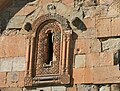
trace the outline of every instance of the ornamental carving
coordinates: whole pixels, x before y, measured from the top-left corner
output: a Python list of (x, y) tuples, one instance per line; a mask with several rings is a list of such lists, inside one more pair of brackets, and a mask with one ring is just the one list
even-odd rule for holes
[(70, 29), (68, 20), (63, 17), (59, 15), (52, 15), (48, 14), (40, 17), (35, 21), (32, 28), (32, 32), (30, 35), (30, 37), (27, 49), (27, 65), (25, 77), (25, 86), (37, 86), (41, 84), (42, 85), (48, 85), (69, 84), (70, 82), (69, 66), (69, 55), (70, 37), (72, 33), (72, 30)]

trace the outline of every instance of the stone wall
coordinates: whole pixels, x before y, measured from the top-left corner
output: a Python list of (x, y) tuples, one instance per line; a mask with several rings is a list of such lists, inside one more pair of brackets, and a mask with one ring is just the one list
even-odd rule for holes
[[(1, 30), (0, 31), (1, 35), (0, 36), (0, 87), (1, 91), (120, 91), (120, 72), (119, 61), (120, 61), (119, 57), (120, 51), (119, 53), (120, 47), (120, 25), (119, 27), (120, 19), (120, 15), (119, 8), (120, 0), (85, 0), (85, 2), (74, 0), (34, 0), (25, 0), (21, 1), (17, 0), (17, 1), (13, 3), (10, 7), (6, 8), (0, 15), (0, 26)], [(71, 28), (73, 31), (71, 40), (70, 45), (70, 62), (69, 66), (71, 70), (71, 85), (59, 86), (40, 87), (36, 87), (24, 88), (24, 79), (27, 62), (26, 60), (28, 41), (29, 43), (29, 35), (32, 30), (26, 31), (25, 26), (28, 22), (32, 25), (35, 20), (40, 16), (50, 13), (56, 13), (60, 15), (65, 17), (70, 23)], [(52, 11), (47, 10), (47, 6), (52, 3), (57, 9)]]

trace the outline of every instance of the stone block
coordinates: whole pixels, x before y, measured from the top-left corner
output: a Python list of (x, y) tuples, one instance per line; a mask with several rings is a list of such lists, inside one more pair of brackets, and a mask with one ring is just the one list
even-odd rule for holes
[(100, 89), (100, 91), (111, 91), (110, 88), (110, 86), (108, 85), (104, 85), (106, 86), (101, 86)]
[[(0, 49), (0, 55), (1, 53), (0, 57), (14, 57), (21, 56), (25, 56), (25, 52), (26, 44), (25, 39), (26, 41), (26, 36), (22, 35), (16, 35), (14, 36), (1, 36), (0, 39), (0, 44), (2, 44), (2, 49)], [(2, 53), (4, 54), (1, 54)]]
[(111, 3), (115, 0), (99, 0), (99, 3), (104, 5), (108, 5), (113, 4)]
[(64, 86), (54, 86), (53, 88), (52, 86), (52, 91), (66, 91), (66, 87)]
[(87, 29), (95, 29), (95, 21), (93, 19), (89, 18), (85, 18), (83, 21)]
[(112, 84), (111, 87), (111, 91), (119, 91), (120, 89), (120, 84)]
[(100, 53), (90, 53), (86, 54), (86, 61), (85, 66), (88, 67), (92, 67), (100, 65), (99, 64), (100, 57)]
[(0, 72), (0, 85), (1, 89), (3, 87), (8, 87), (8, 85), (6, 83), (7, 77), (6, 76), (6, 72)]
[(24, 7), (15, 15), (18, 16), (26, 16), (35, 10), (37, 8), (34, 6), (30, 6), (28, 5)]
[(23, 70), (23, 72), (19, 72), (18, 78), (19, 76), (18, 86), (20, 87), (24, 87), (24, 83), (25, 73)]
[(82, 84), (78, 85), (80, 84), (77, 85), (78, 91), (91, 91), (91, 85), (80, 85)]
[(84, 83), (84, 68), (79, 68), (77, 69), (73, 69), (73, 74), (74, 84), (79, 84)]
[(15, 88), (6, 88), (6, 90), (4, 91), (23, 91), (22, 88), (17, 88), (19, 87)]
[(67, 87), (67, 91), (77, 91), (77, 87), (73, 86), (74, 87)]
[(19, 85), (17, 84), (19, 79), (18, 74), (19, 76), (18, 72), (11, 72), (7, 73), (7, 85), (10, 87), (17, 87)]
[(120, 74), (119, 67), (117, 66), (106, 66), (102, 67), (94, 67), (93, 70), (93, 82), (94, 84), (107, 83), (120, 83)]
[[(102, 52), (101, 51), (100, 56), (99, 66), (110, 66), (114, 65), (114, 53), (112, 52)], [(94, 65), (96, 65), (95, 63)]]
[(101, 18), (97, 20), (97, 25), (96, 23), (97, 32), (96, 30), (97, 34), (96, 32), (97, 36), (98, 37), (108, 37), (112, 35), (112, 31), (111, 28), (112, 30), (111, 23), (112, 25), (111, 20), (110, 18)]
[(93, 68), (84, 68), (84, 82), (82, 82), (87, 84), (90, 83), (88, 84), (93, 83)]
[(74, 0), (62, 0), (62, 3), (66, 4), (65, 5), (73, 7), (74, 3)]
[(101, 52), (102, 48), (101, 50), (101, 41), (100, 43), (99, 39), (91, 39), (90, 43), (91, 41), (90, 52), (92, 53), (97, 52)]
[(112, 52), (103, 52), (99, 53), (92, 53), (86, 54), (86, 64), (85, 62), (86, 67), (95, 67), (106, 66), (110, 66), (114, 65), (114, 53)]
[[(34, 91), (55, 91), (51, 89), (53, 88), (51, 87), (44, 87), (42, 88), (38, 88)], [(56, 89), (56, 91), (57, 91), (57, 90)]]
[(13, 66), (12, 71), (25, 71), (25, 63), (26, 65), (25, 57), (17, 57), (13, 59)]
[(112, 26), (111, 24), (112, 32), (112, 36), (120, 36), (120, 29), (119, 31), (120, 27), (120, 24), (119, 26), (120, 20), (120, 18), (113, 18), (112, 21)]
[(11, 59), (3, 58), (4, 59), (0, 59), (0, 72), (7, 72), (12, 71), (12, 63)]
[(85, 55), (75, 55), (75, 68), (85, 67)]
[(114, 51), (114, 52), (118, 50), (119, 50), (120, 46), (119, 43), (120, 45), (120, 38), (110, 38), (108, 39), (107, 39), (103, 41), (101, 41), (102, 45), (102, 50), (105, 51)]
[(90, 53), (91, 40), (92, 39), (86, 39), (82, 38), (84, 39), (79, 39), (77, 40), (75, 45), (76, 45), (78, 46), (74, 49), (78, 50), (78, 54), (86, 53)]
[(6, 29), (13, 28), (22, 28), (23, 24), (25, 20), (26, 16), (15, 16), (12, 18), (11, 19), (8, 24)]

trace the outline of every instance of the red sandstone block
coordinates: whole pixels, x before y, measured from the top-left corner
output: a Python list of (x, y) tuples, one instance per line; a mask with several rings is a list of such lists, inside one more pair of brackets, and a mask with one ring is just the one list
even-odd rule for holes
[(0, 40), (0, 44), (2, 44), (2, 48), (0, 48), (0, 57), (9, 57), (24, 56), (25, 55), (25, 51), (26, 45), (25, 40), (25, 36), (21, 36), (18, 35), (14, 36), (5, 36), (0, 38), (1, 42)]
[(78, 39), (76, 42), (78, 43), (74, 45), (78, 46), (75, 48), (78, 52), (79, 53), (89, 53), (90, 52), (91, 40), (92, 39)]
[(24, 87), (24, 84), (25, 72), (19, 72), (19, 77), (18, 86), (20, 87)]
[(120, 74), (119, 67), (117, 66), (107, 66), (103, 67), (94, 67), (93, 70), (93, 80), (94, 78), (93, 84), (97, 84), (106, 83), (120, 83)]
[[(112, 65), (110, 66), (114, 65), (114, 56), (113, 52), (102, 52), (101, 51), (100, 56), (99, 66), (109, 66)], [(96, 65), (95, 63), (94, 65)]]
[(7, 79), (6, 74), (6, 72), (0, 72), (0, 87), (8, 87), (6, 83)]
[(84, 83), (84, 68), (80, 68), (78, 69), (73, 69), (73, 74), (74, 84), (79, 84)]
[(115, 18), (113, 20), (112, 18), (112, 23), (111, 27), (112, 29), (112, 36), (120, 36), (120, 27), (119, 22), (120, 24), (120, 18)]
[(93, 69), (91, 68), (79, 68), (77, 69), (73, 69), (73, 74), (74, 84), (78, 84), (87, 83), (93, 83)]
[(73, 6), (74, 4), (74, 0), (62, 0), (62, 4), (63, 3), (69, 6)]
[(54, 0), (40, 0), (40, 4), (44, 6), (45, 4), (50, 3)]
[(89, 18), (85, 18), (83, 21), (87, 29), (95, 29), (95, 23), (94, 19)]
[(98, 53), (89, 53), (87, 54), (86, 55), (86, 64), (85, 62), (86, 67), (88, 67), (99, 66), (100, 54)]
[(111, 19), (109, 18), (101, 18), (95, 22), (98, 24), (96, 25), (97, 31), (96, 30), (97, 34), (96, 32), (97, 36), (98, 37), (107, 37), (112, 35), (111, 26)]
[(84, 68), (84, 82), (82, 82), (88, 84), (89, 83), (93, 83), (93, 68)]
[(112, 52), (103, 52), (99, 53), (92, 53), (86, 54), (86, 62), (85, 63), (86, 67), (93, 67), (106, 66), (110, 66), (114, 65), (114, 53)]

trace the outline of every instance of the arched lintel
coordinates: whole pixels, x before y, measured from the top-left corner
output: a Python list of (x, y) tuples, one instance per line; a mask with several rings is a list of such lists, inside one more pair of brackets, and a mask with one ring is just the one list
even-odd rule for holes
[(53, 20), (59, 22), (61, 25), (63, 30), (70, 30), (71, 29), (69, 23), (68, 19), (67, 19), (62, 16), (58, 14), (53, 14), (55, 15), (49, 14), (45, 14), (47, 15), (43, 15), (37, 18), (34, 22), (32, 26), (32, 31), (36, 33), (36, 32), (41, 25), (46, 22), (49, 21)]

